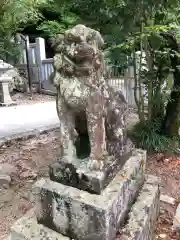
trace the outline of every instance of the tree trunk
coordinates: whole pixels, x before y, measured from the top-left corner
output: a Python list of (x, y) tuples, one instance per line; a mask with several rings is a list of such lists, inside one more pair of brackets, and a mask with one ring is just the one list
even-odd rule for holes
[[(180, 68), (179, 70), (180, 63), (180, 59), (178, 55), (176, 54), (172, 55), (171, 56), (171, 65), (173, 70), (174, 68), (173, 78), (174, 76), (174, 81), (173, 88), (171, 92), (170, 99), (167, 105), (166, 109), (166, 113), (162, 126), (162, 132), (163, 134), (171, 137), (180, 135), (179, 134), (179, 129), (180, 109)], [(175, 52), (178, 53), (180, 52), (179, 45), (177, 41), (175, 36), (170, 33), (164, 33), (163, 35), (168, 42), (169, 48), (171, 48), (173, 54), (175, 50)]]
[(171, 96), (166, 108), (166, 113), (162, 127), (162, 133), (168, 136), (177, 136), (179, 135), (179, 131), (180, 113), (180, 92), (178, 89), (178, 88), (180, 89), (180, 74), (179, 70), (176, 70), (174, 74), (174, 84), (173, 89), (171, 93)]
[[(140, 76), (138, 75), (137, 77), (137, 71), (136, 58), (136, 54), (134, 49), (133, 54), (133, 61), (134, 77), (134, 97), (138, 112), (138, 114), (140, 122), (144, 122), (145, 121), (144, 108), (144, 106), (142, 109), (142, 104), (145, 104), (142, 102), (142, 98), (137, 99), (139, 98), (137, 97), (139, 90), (138, 88), (139, 84), (139, 80)], [(142, 110), (143, 108), (143, 112)]]
[(158, 119), (163, 119), (164, 117), (164, 111), (165, 107), (164, 106), (164, 102), (162, 98), (162, 96), (161, 87), (163, 83), (166, 76), (163, 75), (163, 71), (162, 66), (158, 66), (157, 77), (158, 84), (155, 89), (154, 87), (153, 101), (152, 108), (151, 119), (152, 121)]

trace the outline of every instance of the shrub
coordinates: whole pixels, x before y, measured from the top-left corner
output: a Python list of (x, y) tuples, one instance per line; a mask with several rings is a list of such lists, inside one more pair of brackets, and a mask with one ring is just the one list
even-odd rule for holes
[(149, 121), (147, 120), (143, 122), (140, 122), (135, 125), (130, 132), (130, 136), (135, 144), (138, 148), (146, 149), (149, 152), (156, 152), (176, 154), (180, 154), (180, 149), (179, 151), (180, 143), (180, 138), (170, 138), (165, 136), (160, 133), (161, 127), (161, 119), (158, 119), (154, 121)]

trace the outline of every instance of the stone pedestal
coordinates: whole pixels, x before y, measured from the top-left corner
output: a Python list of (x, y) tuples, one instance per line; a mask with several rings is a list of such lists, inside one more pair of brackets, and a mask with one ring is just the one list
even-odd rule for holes
[(133, 203), (144, 181), (144, 168), (146, 159), (143, 152), (138, 152), (133, 156), (129, 157), (123, 167), (108, 185), (101, 193), (100, 195), (92, 194), (86, 191), (83, 191), (72, 187), (48, 180), (40, 180), (36, 185), (37, 202), (36, 211), (38, 222), (60, 233), (73, 239), (82, 240), (88, 240), (92, 239), (97, 240), (113, 240), (121, 224), (124, 223), (126, 215), (130, 209), (130, 207)]
[(90, 171), (88, 167), (87, 166), (89, 159), (78, 159), (74, 160), (70, 163), (69, 163), (64, 159), (57, 159), (56, 163), (52, 164), (49, 171), (51, 180), (57, 182), (80, 189), (81, 190), (88, 191), (86, 192), (97, 194), (101, 194), (103, 190), (110, 182), (116, 175), (126, 162), (132, 155), (132, 150), (128, 150), (130, 151), (126, 153), (123, 156), (118, 159), (116, 159), (113, 157), (107, 157), (107, 160), (104, 167), (101, 171)]
[[(153, 240), (153, 233), (155, 229), (155, 223), (157, 219), (159, 212), (159, 189), (158, 185), (157, 178), (149, 175), (145, 176), (145, 181), (142, 188), (139, 192), (138, 196), (130, 211), (128, 215), (129, 216), (127, 222), (123, 227), (124, 228), (119, 228), (119, 233), (116, 240), (138, 240), (136, 239), (143, 240)], [(35, 211), (33, 208), (25, 216), (20, 219), (12, 226), (11, 231), (11, 235), (5, 240), (38, 240), (42, 239), (55, 240), (72, 240), (72, 238), (64, 236), (56, 231), (54, 231), (49, 227), (45, 227), (44, 225), (37, 222)], [(101, 239), (99, 235), (99, 238), (98, 238), (93, 235), (86, 238), (91, 240), (97, 239)], [(84, 229), (84, 224), (81, 229)], [(58, 221), (61, 222), (61, 219)]]
[(9, 84), (12, 80), (12, 78), (10, 77), (0, 77), (0, 104), (1, 106), (5, 106), (16, 105), (16, 103), (12, 101), (9, 91)]
[[(34, 193), (36, 196), (36, 208), (18, 221), (13, 225), (11, 234), (7, 240), (30, 240), (46, 239), (53, 240), (57, 239), (64, 240), (115, 240), (117, 232), (120, 232), (120, 239), (133, 240), (152, 240), (155, 224), (159, 211), (159, 188), (157, 178), (145, 175), (146, 155), (145, 151), (135, 149), (124, 157), (119, 167), (117, 167), (117, 161), (110, 160), (108, 166), (101, 172), (89, 172), (83, 163), (74, 163), (69, 165), (62, 160), (58, 160), (57, 165), (55, 164), (50, 167), (51, 179), (42, 179), (37, 182), (34, 187)], [(82, 184), (81, 180), (80, 176), (85, 176), (89, 180)], [(112, 172), (117, 174), (107, 174), (107, 170), (110, 165)], [(62, 171), (67, 171), (67, 175)], [(116, 163), (113, 168), (113, 162)], [(92, 179), (95, 179), (96, 185)]]

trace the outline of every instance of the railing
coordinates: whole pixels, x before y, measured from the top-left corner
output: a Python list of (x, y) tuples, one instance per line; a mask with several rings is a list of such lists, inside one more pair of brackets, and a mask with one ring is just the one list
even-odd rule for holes
[(34, 43), (35, 44), (30, 44), (29, 49), (29, 57), (30, 59), (29, 58), (30, 63), (34, 64), (38, 63), (36, 61), (36, 44)]
[[(50, 76), (53, 71), (53, 60), (52, 58), (46, 59), (45, 45), (45, 41), (41, 38), (37, 38), (35, 43), (30, 43), (28, 49), (30, 66), (31, 70), (31, 78), (34, 83), (34, 81), (38, 81), (41, 88), (45, 90), (56, 91), (49, 79)], [(110, 70), (108, 79), (111, 86), (122, 91), (127, 100), (130, 105), (134, 105), (134, 95), (133, 91), (134, 83), (134, 79), (130, 76), (132, 75), (129, 71), (129, 70), (124, 74), (121, 73), (121, 68), (118, 66), (109, 66), (109, 70)], [(25, 49), (24, 51), (24, 68), (28, 67), (26, 66)]]
[[(123, 75), (120, 73), (119, 68), (120, 67), (116, 66), (111, 67), (110, 65), (109, 69), (110, 71), (109, 78), (108, 80), (110, 85), (116, 89), (120, 90), (122, 91), (130, 106), (134, 106), (135, 105), (134, 98), (133, 87), (134, 82), (132, 77), (130, 77), (129, 72), (128, 72)], [(42, 88), (44, 88), (46, 90), (55, 90), (49, 80), (49, 77), (53, 71), (53, 59), (44, 59), (46, 60), (42, 60)]]
[[(113, 66), (113, 70), (112, 72), (110, 71), (109, 81), (110, 85), (111, 85), (116, 88), (121, 89), (123, 89), (122, 90), (126, 88), (126, 83), (124, 77), (119, 73), (116, 70), (115, 66)], [(49, 80), (49, 77), (53, 71), (53, 58), (49, 58), (49, 59), (42, 60), (42, 83)]]
[(49, 77), (53, 71), (53, 59), (49, 58), (51, 59), (48, 59), (42, 60), (42, 82), (50, 80), (49, 79)]

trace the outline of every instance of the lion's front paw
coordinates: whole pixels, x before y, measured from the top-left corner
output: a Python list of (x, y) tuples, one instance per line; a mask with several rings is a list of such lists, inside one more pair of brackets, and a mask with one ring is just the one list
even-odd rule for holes
[(100, 160), (96, 160), (90, 159), (88, 163), (88, 168), (92, 171), (101, 171), (103, 169), (104, 163), (104, 162)]

